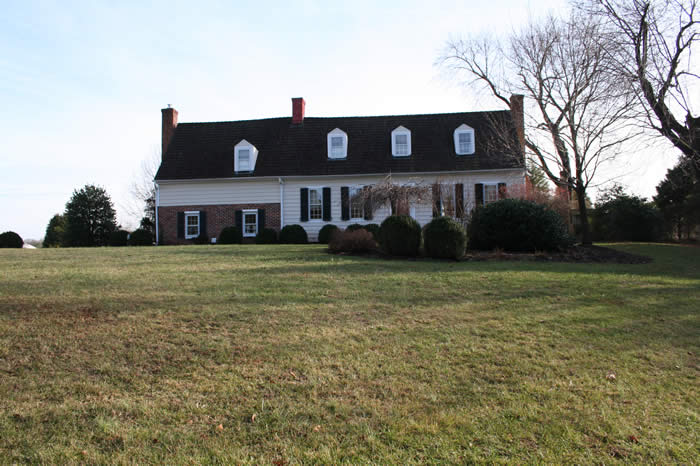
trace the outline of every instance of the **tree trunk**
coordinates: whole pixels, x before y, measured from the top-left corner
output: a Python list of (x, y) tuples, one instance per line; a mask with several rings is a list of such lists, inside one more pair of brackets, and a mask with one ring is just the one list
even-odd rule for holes
[(582, 246), (592, 246), (592, 241), (589, 223), (588, 220), (588, 215), (586, 201), (585, 188), (577, 187), (576, 192), (579, 210), (579, 214), (581, 225)]

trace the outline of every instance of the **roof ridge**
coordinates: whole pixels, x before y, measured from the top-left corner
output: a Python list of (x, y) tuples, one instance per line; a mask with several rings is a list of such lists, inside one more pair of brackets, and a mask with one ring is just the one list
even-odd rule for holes
[[(503, 113), (509, 113), (510, 110), (491, 110), (464, 112), (423, 113), (417, 114), (402, 114), (380, 115), (364, 115), (346, 116), (324, 117), (305, 117), (304, 120), (330, 120), (353, 119), (397, 118), (402, 117), (435, 117), (444, 116), (467, 115), (492, 114)], [(179, 125), (192, 125), (215, 124), (239, 123), (248, 122), (257, 122), (279, 120), (292, 120), (290, 115), (285, 117), (276, 117), (252, 119), (240, 120), (225, 120), (197, 122), (183, 122), (177, 124)]]

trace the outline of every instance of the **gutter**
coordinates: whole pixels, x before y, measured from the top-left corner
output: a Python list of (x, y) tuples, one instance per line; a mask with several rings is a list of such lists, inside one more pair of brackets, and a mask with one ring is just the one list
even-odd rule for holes
[(284, 226), (284, 183), (283, 179), (280, 177), (278, 178), (280, 189), (280, 231)]
[(154, 181), (155, 189), (155, 225), (156, 241), (156, 245), (159, 245), (159, 221), (158, 217), (159, 203), (159, 185), (158, 183)]
[[(330, 179), (354, 177), (380, 176), (385, 177), (390, 174), (394, 176), (406, 176), (435, 175), (451, 176), (451, 175), (495, 172), (518, 171), (524, 171), (525, 167), (516, 167), (512, 168), (489, 169), (471, 170), (442, 171), (424, 172), (393, 172), (371, 173), (342, 174), (320, 175), (304, 175), (286, 176), (287, 179), (292, 180), (314, 178)], [(157, 181), (163, 184), (180, 183), (214, 182), (218, 181), (222, 182), (235, 180), (242, 181), (280, 180), (280, 177), (272, 176), (261, 176), (257, 177), (237, 177), (215, 178), (172, 179), (162, 179)]]

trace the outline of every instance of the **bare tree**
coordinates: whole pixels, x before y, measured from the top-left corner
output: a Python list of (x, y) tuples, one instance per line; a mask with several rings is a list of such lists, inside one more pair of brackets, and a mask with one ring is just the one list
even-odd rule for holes
[(698, 21), (698, 0), (579, 0), (574, 3), (584, 12), (599, 18), (608, 42), (608, 49), (614, 61), (614, 68), (610, 70), (616, 81), (624, 86), (631, 84), (637, 103), (644, 110), (641, 114), (643, 123), (668, 140), (686, 157), (693, 162), (696, 169), (700, 168), (700, 117), (693, 116), (693, 112), (697, 113), (700, 102), (700, 83), (697, 58), (692, 55), (693, 47), (700, 40)]
[(392, 178), (391, 174), (389, 174), (377, 184), (365, 187), (361, 190), (357, 190), (351, 197), (350, 202), (355, 203), (360, 203), (364, 205), (365, 210), (369, 209), (373, 213), (379, 209), (388, 205), (391, 206), (393, 213), (408, 215), (408, 206), (413, 203), (424, 203), (431, 199), (431, 187), (424, 185), (423, 181), (418, 179), (414, 179), (402, 184), (395, 183)]
[(131, 201), (121, 207), (129, 216), (135, 219), (139, 219), (140, 224), (139, 227), (155, 233), (155, 188), (154, 181), (155, 175), (160, 165), (161, 157), (159, 153), (154, 151), (152, 156), (142, 161), (141, 165), (130, 186)]
[[(605, 72), (610, 65), (605, 41), (601, 40), (600, 25), (589, 17), (573, 14), (567, 19), (548, 18), (541, 22), (533, 22), (520, 31), (512, 34), (504, 41), (489, 37), (450, 40), (441, 61), (450, 71), (458, 75), (467, 75), (469, 83), (478, 82), (484, 85), (487, 91), (515, 112), (518, 101), (508, 96), (518, 94), (525, 95), (524, 145), (528, 154), (560, 190), (569, 194), (575, 192), (581, 217), (583, 244), (591, 244), (586, 199), (587, 190), (603, 165), (618, 155), (621, 145), (636, 134), (630, 122), (632, 104), (630, 94), (613, 83)], [(514, 138), (505, 137), (503, 143)]]

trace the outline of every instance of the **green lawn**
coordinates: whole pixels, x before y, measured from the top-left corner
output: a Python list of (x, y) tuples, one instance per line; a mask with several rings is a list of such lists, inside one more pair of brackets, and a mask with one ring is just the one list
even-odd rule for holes
[(615, 247), (655, 258), (646, 265), (609, 265), (530, 262), (430, 262), (330, 256), (319, 246), (205, 246), (138, 248), (0, 250), (0, 463), (31, 462), (60, 463), (296, 463), (569, 462), (584, 463), (623, 462), (695, 463), (700, 456), (700, 247), (626, 244)]

